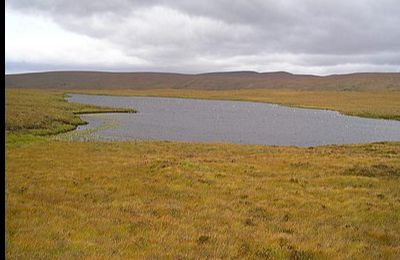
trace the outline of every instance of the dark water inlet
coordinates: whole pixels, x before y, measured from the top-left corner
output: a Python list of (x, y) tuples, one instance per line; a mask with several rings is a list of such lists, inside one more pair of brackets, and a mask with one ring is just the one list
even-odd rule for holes
[(102, 96), (73, 94), (67, 99), (71, 102), (103, 106), (118, 107), (128, 107), (138, 109), (138, 113), (91, 114), (81, 115), (82, 119), (88, 122), (88, 125), (81, 126), (75, 131), (81, 131), (91, 128), (90, 137), (101, 140), (167, 140), (211, 142), (223, 142), (247, 144), (280, 145), (311, 146), (334, 144), (366, 143), (381, 141), (400, 141), (400, 121), (363, 118), (343, 115), (335, 111), (295, 108), (272, 104), (249, 102), (149, 97), (136, 97)]

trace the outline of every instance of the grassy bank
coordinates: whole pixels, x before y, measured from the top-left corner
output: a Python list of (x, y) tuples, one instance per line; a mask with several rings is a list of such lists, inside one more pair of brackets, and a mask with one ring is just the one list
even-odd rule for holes
[(90, 107), (64, 102), (63, 92), (21, 91), (6, 91), (6, 187), (6, 254), (8, 259), (99, 258), (134, 258), (138, 259), (177, 258), (300, 259), (353, 258), (398, 259), (400, 255), (400, 143), (387, 143), (309, 148), (170, 142), (85, 142), (62, 141), (38, 135), (59, 132), (60, 126), (78, 124), (76, 112), (108, 109)]
[(60, 91), (28, 90), (6, 89), (5, 105), (5, 118), (6, 132), (16, 134), (23, 134), (44, 135), (55, 134), (72, 130), (81, 124), (86, 124), (79, 118), (79, 114), (86, 113), (121, 112), (135, 112), (134, 110), (125, 108), (114, 108), (93, 106), (70, 103), (66, 103), (64, 93)]
[(380, 118), (400, 120), (400, 91), (317, 91), (295, 90), (254, 89), (244, 90), (223, 90), (219, 91), (213, 90), (198, 90), (176, 89), (140, 90), (120, 89), (96, 90), (70, 90), (71, 92), (78, 93), (98, 94), (107, 95), (158, 96), (167, 97), (193, 98), (248, 101), (272, 103), (298, 107), (328, 109), (338, 111), (344, 114), (373, 118)]

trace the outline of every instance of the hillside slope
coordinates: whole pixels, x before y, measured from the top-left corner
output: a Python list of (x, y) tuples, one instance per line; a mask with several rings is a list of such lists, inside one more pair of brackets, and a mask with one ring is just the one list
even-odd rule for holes
[(104, 72), (63, 71), (61, 72), (49, 72), (5, 75), (5, 86), (11, 88), (51, 88), (74, 89), (102, 89), (106, 88), (123, 89), (158, 89), (162, 88), (193, 89), (255, 89), (261, 88), (272, 89), (276, 88), (320, 90), (400, 90), (400, 73), (360, 73), (341, 75), (320, 76), (308, 75), (298, 75), (285, 72), (274, 72), (260, 73), (249, 71), (227, 72), (221, 72), (198, 74), (179, 74), (173, 73), (139, 72), (126, 73)]

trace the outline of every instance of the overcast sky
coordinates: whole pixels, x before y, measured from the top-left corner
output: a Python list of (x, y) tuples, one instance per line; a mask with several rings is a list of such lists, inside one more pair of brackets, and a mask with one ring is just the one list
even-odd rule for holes
[(297, 73), (325, 74), (371, 71), (400, 72), (400, 0), (216, 0), (189, 1), (185, 0), (116, 0), (112, 1), (92, 0), (6, 0), (5, 19), (5, 57), (6, 73), (58, 70), (152, 71), (195, 73), (215, 71), (252, 70), (261, 72), (282, 70)]

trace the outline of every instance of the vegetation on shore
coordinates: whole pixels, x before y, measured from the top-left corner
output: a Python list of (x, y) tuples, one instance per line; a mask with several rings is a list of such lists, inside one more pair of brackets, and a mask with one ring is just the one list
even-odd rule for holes
[(75, 129), (78, 125), (85, 124), (77, 114), (90, 113), (119, 112), (135, 112), (135, 110), (128, 108), (117, 108), (93, 106), (66, 102), (64, 93), (59, 91), (15, 89), (5, 89), (6, 96), (5, 101), (5, 118), (6, 132), (17, 134), (23, 134), (44, 135), (55, 134), (69, 131)]
[(71, 93), (81, 93), (106, 95), (139, 96), (156, 96), (167, 97), (190, 98), (212, 99), (221, 100), (235, 100), (272, 103), (298, 107), (335, 110), (344, 114), (370, 118), (382, 118), (387, 119), (400, 120), (400, 91), (330, 91), (320, 90), (310, 91), (306, 90), (272, 89), (254, 89), (232, 90), (198, 90), (176, 89), (154, 89), (144, 90), (122, 89), (75, 89), (73, 90), (67, 90)]
[(358, 259), (362, 258), (397, 259), (400, 255), (400, 142), (308, 148), (224, 144), (207, 144), (176, 142), (83, 142), (59, 140), (37, 135), (60, 132), (61, 126), (78, 124), (75, 113), (81, 111), (100, 111), (104, 108), (82, 106), (65, 102), (62, 92), (27, 90), (6, 90), (6, 187), (6, 254), (8, 259), (43, 258), (136, 258), (141, 259), (174, 258), (303, 259)]

